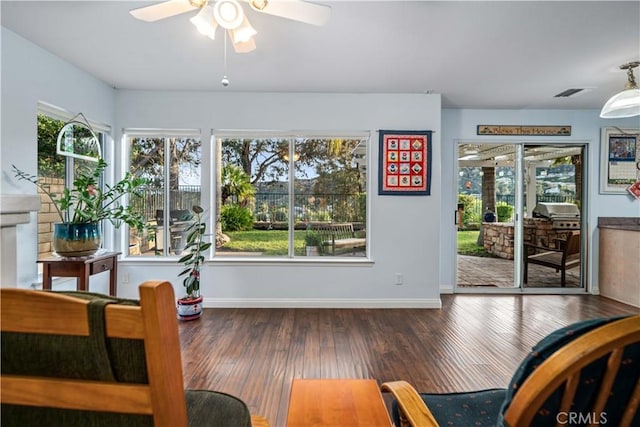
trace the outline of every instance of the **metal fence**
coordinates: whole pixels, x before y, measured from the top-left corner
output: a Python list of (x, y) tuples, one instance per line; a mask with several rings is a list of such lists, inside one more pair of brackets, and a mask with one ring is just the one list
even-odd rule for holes
[[(305, 221), (360, 222), (365, 222), (366, 216), (366, 195), (361, 195), (296, 193), (294, 200), (294, 216), (296, 220)], [(289, 194), (285, 192), (279, 193), (268, 192), (270, 193), (254, 193), (254, 200), (250, 206), (257, 221), (279, 222), (288, 220)], [(201, 205), (201, 186), (179, 186), (178, 190), (170, 191), (169, 199), (170, 203), (169, 210), (191, 209), (192, 205)], [(147, 191), (143, 197), (131, 202), (136, 210), (143, 213), (147, 219), (152, 220), (156, 218), (156, 211), (164, 209), (164, 200), (165, 194), (162, 188), (152, 188)]]
[[(164, 210), (165, 192), (162, 188), (150, 188), (144, 193), (143, 197), (132, 201), (132, 205), (138, 212), (142, 212), (149, 221), (156, 219), (156, 210)], [(182, 210), (186, 209), (190, 210), (192, 206), (201, 204), (201, 186), (188, 186), (179, 186), (178, 190), (171, 190), (169, 193), (169, 210)]]
[[(294, 199), (294, 219), (302, 221), (362, 222), (366, 220), (366, 196), (362, 194), (351, 195), (339, 194), (326, 194), (296, 193)], [(258, 221), (288, 221), (288, 193), (256, 193), (254, 215)]]

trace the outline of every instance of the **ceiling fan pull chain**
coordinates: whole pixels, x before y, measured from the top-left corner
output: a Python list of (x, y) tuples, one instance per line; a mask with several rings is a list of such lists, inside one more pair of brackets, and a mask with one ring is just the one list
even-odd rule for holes
[(227, 31), (224, 31), (224, 74), (222, 79), (221, 84), (225, 87), (229, 86), (230, 82), (227, 76)]

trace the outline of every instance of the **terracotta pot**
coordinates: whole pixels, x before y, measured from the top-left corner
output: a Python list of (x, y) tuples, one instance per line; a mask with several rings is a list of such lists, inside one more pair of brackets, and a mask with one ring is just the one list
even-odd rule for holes
[(195, 298), (188, 297), (184, 297), (177, 300), (177, 304), (178, 318), (181, 320), (193, 320), (199, 318), (202, 314), (203, 309), (202, 304), (203, 299), (202, 296), (199, 296)]
[(54, 234), (52, 243), (55, 253), (60, 256), (67, 257), (79, 257), (92, 255), (97, 252), (101, 244), (100, 223), (56, 223), (54, 226)]

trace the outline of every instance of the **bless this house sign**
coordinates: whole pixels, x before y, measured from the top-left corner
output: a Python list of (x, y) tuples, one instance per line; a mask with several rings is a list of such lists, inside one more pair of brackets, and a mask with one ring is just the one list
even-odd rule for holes
[(431, 179), (431, 139), (432, 131), (405, 131), (379, 130), (379, 195), (429, 195)]

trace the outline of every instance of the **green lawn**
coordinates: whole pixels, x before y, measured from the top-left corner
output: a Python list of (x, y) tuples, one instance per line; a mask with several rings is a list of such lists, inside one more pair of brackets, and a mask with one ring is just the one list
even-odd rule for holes
[(491, 253), (487, 252), (482, 246), (478, 246), (477, 243), (479, 232), (478, 230), (471, 230), (467, 231), (458, 231), (457, 240), (458, 250), (458, 254), (463, 255), (468, 255), (482, 257), (494, 257)]
[[(250, 230), (248, 231), (225, 232), (232, 240), (224, 246), (225, 250), (240, 252), (259, 252), (266, 256), (286, 256), (288, 245), (288, 230)], [(457, 236), (458, 250), (458, 254), (485, 257), (494, 257), (488, 252), (482, 247), (476, 244), (479, 230), (471, 230), (469, 231), (459, 231)], [(296, 230), (294, 234), (295, 255), (305, 255), (304, 230)]]
[[(260, 252), (265, 256), (286, 256), (288, 252), (288, 230), (251, 230), (247, 231), (226, 232), (224, 233), (230, 237), (231, 241), (224, 246), (224, 249), (239, 252)], [(304, 240), (305, 230), (294, 230), (294, 245), (296, 255), (305, 255), (305, 245)]]

